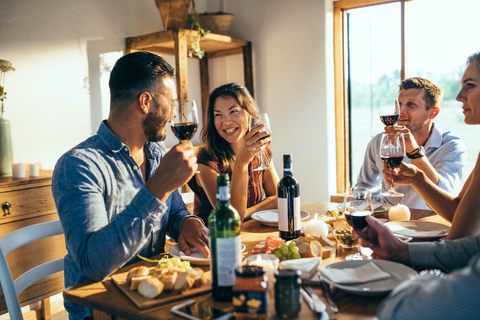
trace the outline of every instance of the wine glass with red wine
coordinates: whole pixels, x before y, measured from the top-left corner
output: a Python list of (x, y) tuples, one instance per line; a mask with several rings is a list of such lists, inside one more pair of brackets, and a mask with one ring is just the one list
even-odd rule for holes
[(400, 109), (399, 102), (397, 98), (383, 98), (381, 101), (380, 106), (379, 113), (381, 121), (383, 122), (385, 126), (391, 126), (395, 125), (398, 121), (400, 113)]
[[(249, 130), (263, 123), (265, 126), (262, 131), (270, 131), (270, 125), (269, 118), (267, 113), (261, 113), (257, 116), (252, 116), (252, 114), (249, 118)], [(268, 170), (273, 169), (267, 165), (264, 160), (264, 147), (262, 147), (262, 151), (260, 153), (261, 158), (261, 162), (260, 166), (254, 169), (254, 171), (264, 170)]]
[(184, 140), (191, 140), (197, 130), (198, 126), (198, 113), (196, 104), (194, 100), (186, 100), (182, 101), (176, 100), (172, 108), (170, 123), (171, 121), (171, 128), (176, 137), (181, 141)]
[[(364, 202), (357, 206), (356, 206), (351, 203), (346, 209), (344, 213), (346, 220), (351, 227), (355, 229), (361, 230), (365, 228), (368, 224), (366, 220), (366, 217), (373, 214), (373, 195), (371, 191), (367, 188), (361, 188), (356, 187), (352, 192), (355, 198), (355, 190), (356, 188), (358, 197), (356, 197), (357, 200), (364, 200)], [(371, 255), (367, 255), (363, 254), (362, 250), (362, 246), (358, 245), (356, 253), (347, 255), (344, 260), (367, 260), (371, 259)]]
[[(385, 167), (393, 169), (397, 167), (401, 164), (404, 159), (405, 155), (405, 146), (404, 137), (402, 133), (391, 133), (387, 134), (383, 134), (380, 146), (380, 155), (383, 163)], [(403, 194), (395, 191), (391, 185), (390, 188), (387, 192), (382, 193), (383, 196), (388, 197), (403, 197)]]

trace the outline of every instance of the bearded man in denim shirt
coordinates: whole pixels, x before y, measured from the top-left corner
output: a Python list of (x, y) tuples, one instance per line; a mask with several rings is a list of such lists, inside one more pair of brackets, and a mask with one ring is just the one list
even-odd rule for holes
[[(178, 242), (183, 252), (190, 255), (190, 247), (197, 247), (209, 257), (208, 240), (208, 230), (201, 220), (188, 212), (177, 189), (188, 182), (197, 170), (196, 159), (191, 141), (183, 141), (167, 152), (161, 141), (165, 139), (166, 125), (170, 118), (170, 111), (176, 97), (176, 91), (172, 67), (160, 56), (146, 52), (136, 52), (124, 56), (117, 61), (111, 73), (109, 84), (111, 95), (110, 113), (107, 120), (102, 122), (96, 134), (64, 154), (58, 161), (54, 170), (52, 188), (56, 205), (64, 231), (68, 253), (65, 258), (65, 288), (87, 280), (100, 281), (124, 266), (138, 261), (137, 255), (148, 257), (164, 252), (165, 236), (168, 235)], [(65, 307), (69, 314), (69, 319), (88, 319), (92, 317), (92, 310), (65, 300)]]

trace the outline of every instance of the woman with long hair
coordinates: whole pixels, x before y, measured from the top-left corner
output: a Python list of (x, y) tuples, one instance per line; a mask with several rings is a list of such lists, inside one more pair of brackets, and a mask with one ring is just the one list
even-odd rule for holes
[(216, 205), (216, 176), (221, 173), (227, 173), (230, 177), (231, 204), (239, 213), (242, 220), (249, 219), (252, 213), (261, 210), (277, 208), (277, 189), (278, 177), (274, 169), (257, 171), (253, 170), (260, 165), (260, 152), (264, 153), (265, 160), (273, 169), (272, 154), (268, 144), (271, 140), (271, 131), (263, 131), (264, 125), (260, 125), (249, 131), (249, 115), (258, 116), (259, 109), (255, 101), (245, 87), (238, 83), (229, 83), (216, 88), (210, 95), (206, 118), (206, 124), (202, 130), (201, 137), (203, 145), (197, 155), (198, 173), (190, 180), (189, 185), (195, 194), (194, 214), (200, 217), (206, 222), (210, 213)]

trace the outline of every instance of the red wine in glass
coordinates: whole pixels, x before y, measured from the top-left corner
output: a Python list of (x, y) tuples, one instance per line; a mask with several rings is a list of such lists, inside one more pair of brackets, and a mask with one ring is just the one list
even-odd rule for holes
[(395, 125), (398, 121), (400, 113), (400, 107), (399, 102), (397, 98), (383, 98), (381, 101), (379, 111), (379, 115), (381, 120), (384, 124), (386, 126), (391, 126)]
[[(393, 169), (399, 166), (402, 162), (405, 156), (405, 146), (404, 137), (402, 133), (389, 133), (387, 134), (383, 134), (380, 145), (380, 156), (384, 166), (388, 168)], [(387, 192), (382, 193), (383, 196), (398, 197), (403, 197), (403, 194), (395, 191), (392, 184)]]
[(174, 134), (180, 141), (185, 140), (191, 140), (196, 132), (198, 127), (198, 113), (196, 104), (194, 100), (186, 100), (182, 101), (176, 100), (173, 106), (172, 106), (170, 122), (171, 122), (171, 128)]
[(402, 155), (389, 155), (385, 156), (381, 156), (382, 161), (387, 168), (395, 168), (399, 166), (402, 162), (404, 158), (404, 156)]
[(177, 123), (172, 125), (171, 128), (177, 139), (182, 140), (189, 140), (193, 137), (197, 130), (198, 124), (194, 122), (183, 122), (181, 123)]
[(345, 213), (345, 218), (349, 225), (356, 229), (360, 230), (365, 228), (368, 224), (366, 221), (366, 217), (373, 214), (372, 213), (371, 211), (363, 210), (358, 211), (346, 212)]
[(391, 115), (384, 115), (380, 116), (381, 121), (382, 121), (385, 126), (391, 126), (395, 125), (398, 121), (399, 117), (399, 114), (393, 114)]

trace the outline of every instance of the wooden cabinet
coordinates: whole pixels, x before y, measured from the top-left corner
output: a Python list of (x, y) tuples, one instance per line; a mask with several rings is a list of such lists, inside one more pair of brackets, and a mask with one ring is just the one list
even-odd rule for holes
[[(178, 98), (183, 101), (188, 99), (188, 91), (187, 66), (188, 52), (191, 47), (191, 39), (198, 36), (198, 32), (187, 29), (182, 29), (178, 30), (171, 30), (159, 32), (138, 36), (126, 38), (126, 53), (137, 51), (147, 51), (159, 54), (175, 55), (175, 64), (177, 87)], [(209, 33), (199, 41), (201, 49), (205, 51), (205, 56), (200, 61), (202, 108), (204, 116), (208, 103), (208, 97), (210, 93), (209, 83), (208, 64), (209, 59), (237, 54), (243, 54), (245, 86), (254, 98), (254, 92), (252, 68), (252, 49), (251, 42), (233, 38), (223, 35)]]
[[(40, 177), (20, 179), (14, 179), (10, 177), (0, 177), (0, 206), (5, 202), (11, 203), (11, 207), (7, 210), (0, 210), (0, 237), (20, 228), (47, 221), (58, 220), (58, 216), (51, 191), (52, 171), (41, 170)], [(66, 256), (65, 242), (63, 236), (40, 240), (17, 249), (6, 256), (14, 279), (29, 269), (53, 258), (57, 259)], [(28, 305), (35, 302), (40, 301), (63, 291), (64, 286), (63, 272), (48, 277), (34, 284), (28, 288), (19, 296), (22, 306)], [(3, 291), (0, 291), (0, 315), (7, 312), (6, 305), (3, 295)]]

